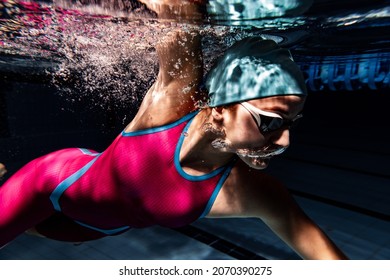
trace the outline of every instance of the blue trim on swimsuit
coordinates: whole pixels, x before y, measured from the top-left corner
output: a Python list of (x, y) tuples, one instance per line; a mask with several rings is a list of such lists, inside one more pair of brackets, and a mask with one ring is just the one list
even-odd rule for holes
[(201, 181), (209, 179), (217, 175), (223, 171), (226, 167), (227, 166), (223, 166), (207, 174), (196, 176), (187, 174), (182, 168), (180, 164), (180, 154), (181, 148), (185, 138), (184, 137), (188, 130), (191, 123), (192, 123), (193, 119), (191, 119), (187, 124), (183, 130), (182, 134), (181, 134), (177, 144), (174, 156), (174, 161), (175, 167), (177, 171), (181, 176), (187, 180), (192, 181)]
[(99, 153), (90, 151), (90, 150), (83, 148), (79, 148), (79, 149), (82, 153), (86, 155), (95, 156), (99, 155)]
[(193, 118), (199, 111), (194, 111), (174, 122), (169, 124), (157, 127), (150, 128), (132, 132), (127, 132), (123, 131), (121, 134), (125, 137), (134, 136), (138, 136), (143, 135), (150, 134), (167, 130), (176, 126), (180, 124)]
[(97, 156), (92, 160), (80, 169), (68, 177), (60, 183), (59, 183), (50, 196), (50, 199), (52, 203), (55, 210), (57, 211), (61, 211), (61, 206), (60, 208), (59, 200), (62, 194), (74, 183), (84, 175), (98, 158), (99, 158), (100, 154)]
[(237, 159), (236, 157), (229, 165), (225, 170), (224, 174), (222, 176), (219, 181), (210, 198), (203, 212), (200, 217), (200, 218), (204, 218), (210, 211), (224, 183), (228, 177), (231, 171), (232, 170)]
[(129, 227), (131, 226), (125, 226), (114, 229), (106, 229), (108, 230), (98, 228), (96, 227), (91, 226), (87, 224), (83, 223), (79, 221), (74, 221), (77, 223), (82, 226), (93, 230), (98, 231), (107, 235), (112, 235), (116, 234), (121, 233), (131, 228)]
[[(77, 171), (68, 177), (60, 183), (59, 183), (50, 196), (51, 201), (55, 210), (61, 212), (61, 208), (59, 200), (62, 195), (68, 188), (85, 174), (99, 157), (102, 154), (92, 152), (86, 149), (79, 149), (82, 153), (87, 155), (94, 156), (94, 159), (89, 162)], [(114, 229), (102, 229), (74, 220), (78, 224), (85, 227), (102, 233), (107, 235), (111, 235), (119, 233), (129, 229), (129, 226), (125, 226)]]

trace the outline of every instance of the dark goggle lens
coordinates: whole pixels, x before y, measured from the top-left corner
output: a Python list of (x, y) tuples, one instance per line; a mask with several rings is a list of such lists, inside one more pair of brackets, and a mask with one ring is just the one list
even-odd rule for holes
[(261, 121), (260, 130), (263, 132), (267, 132), (271, 131), (276, 130), (282, 127), (284, 122), (283, 123), (283, 119), (279, 118), (272, 117), (261, 115), (260, 114)]
[(260, 130), (263, 132), (269, 132), (277, 130), (283, 127), (287, 127), (290, 129), (292, 129), (296, 127), (302, 117), (302, 115), (298, 115), (294, 120), (288, 121), (284, 121), (283, 119), (279, 118), (271, 117), (263, 115), (260, 115), (261, 121)]

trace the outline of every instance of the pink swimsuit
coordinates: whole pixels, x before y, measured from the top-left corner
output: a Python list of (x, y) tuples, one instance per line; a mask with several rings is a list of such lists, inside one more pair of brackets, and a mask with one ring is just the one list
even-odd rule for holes
[(194, 112), (171, 124), (159, 127), (128, 133), (122, 132), (104, 152), (99, 154), (89, 150), (72, 148), (58, 151), (34, 160), (22, 168), (0, 187), (0, 247), (28, 229), (34, 227), (41, 233), (50, 238), (69, 241), (83, 241), (121, 233), (130, 228), (138, 228), (156, 225), (171, 227), (178, 227), (189, 224), (208, 213), (219, 191), (233, 166), (234, 162), (201, 176), (193, 176), (186, 173), (180, 166), (179, 153), (187, 130), (196, 112)]

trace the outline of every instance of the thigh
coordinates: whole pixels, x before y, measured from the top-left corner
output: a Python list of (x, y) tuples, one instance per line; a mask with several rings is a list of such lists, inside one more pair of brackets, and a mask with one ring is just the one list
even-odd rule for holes
[[(50, 196), (63, 177), (68, 176), (72, 171), (67, 168), (68, 164), (78, 158), (82, 157), (85, 153), (78, 149), (64, 149), (41, 157), (30, 162), (19, 170), (0, 186), (0, 247), (12, 240), (20, 234), (51, 217), (55, 212)], [(91, 159), (87, 156), (86, 161)]]
[(23, 167), (6, 181), (0, 188), (0, 247), (12, 240), (27, 229), (42, 221), (54, 213), (49, 197), (50, 194), (44, 191), (41, 185), (42, 178), (41, 173), (37, 170), (36, 165), (39, 160), (34, 160)]

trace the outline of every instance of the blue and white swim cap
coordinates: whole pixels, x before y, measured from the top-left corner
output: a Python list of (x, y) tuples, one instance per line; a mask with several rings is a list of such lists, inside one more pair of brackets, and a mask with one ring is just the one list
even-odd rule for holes
[(274, 96), (287, 95), (306, 95), (307, 92), (303, 76), (300, 70), (293, 60), (289, 51), (279, 47), (273, 40), (265, 40), (260, 37), (250, 37), (237, 42), (225, 52), (225, 53), (208, 73), (205, 84), (209, 94), (209, 106), (214, 107), (253, 99), (257, 99)]

